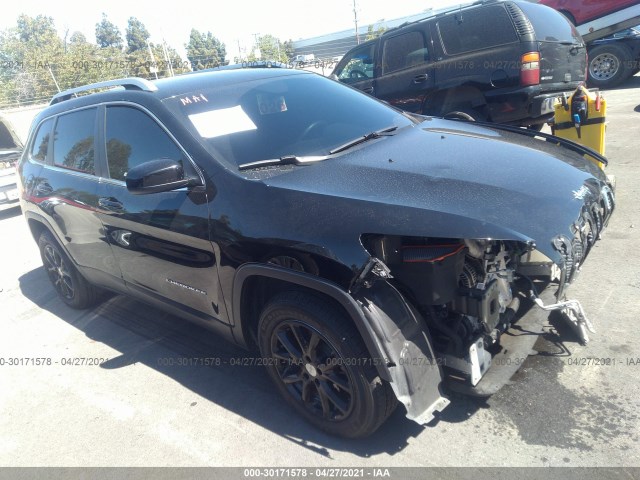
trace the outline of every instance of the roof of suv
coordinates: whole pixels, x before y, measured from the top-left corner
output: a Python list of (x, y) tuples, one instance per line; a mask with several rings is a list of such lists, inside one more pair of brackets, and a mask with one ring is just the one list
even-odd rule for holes
[(479, 1), (465, 4), (463, 3), (453, 6), (444, 7), (426, 14), (425, 16), (417, 20), (408, 21), (385, 31), (381, 36), (385, 36), (405, 27), (411, 25), (442, 16), (457, 12), (462, 12), (482, 6), (486, 5), (510, 2), (515, 0), (477, 0)]
[[(122, 87), (126, 90), (134, 92), (142, 92), (160, 99), (167, 98), (199, 90), (209, 90), (233, 84), (273, 77), (281, 77), (293, 75), (313, 75), (313, 73), (290, 69), (270, 68), (260, 69), (235, 69), (192, 73), (151, 81), (139, 78), (128, 78), (96, 83), (64, 91), (54, 96), (50, 105), (63, 105), (73, 106), (97, 103), (103, 100), (105, 96), (110, 96), (115, 92), (123, 93)], [(109, 90), (82, 95), (76, 98), (72, 96), (101, 88), (109, 88)]]

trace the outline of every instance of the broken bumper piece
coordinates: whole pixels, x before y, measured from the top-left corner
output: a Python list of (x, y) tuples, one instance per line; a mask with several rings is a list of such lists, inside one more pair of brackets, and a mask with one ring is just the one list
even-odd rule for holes
[[(534, 345), (542, 333), (544, 324), (548, 321), (548, 312), (539, 308), (535, 308), (533, 303), (523, 298), (521, 310), (523, 313), (507, 331), (500, 336), (499, 351), (493, 353), (491, 360), (491, 368), (486, 369), (481, 379), (474, 386), (472, 374), (466, 375), (458, 368), (450, 368), (446, 366), (447, 358), (443, 361), (445, 369), (445, 384), (447, 388), (453, 391), (479, 397), (488, 397), (498, 392), (522, 366), (529, 355), (535, 353)], [(539, 296), (541, 301), (550, 303), (555, 300), (554, 294), (556, 286), (551, 283)]]

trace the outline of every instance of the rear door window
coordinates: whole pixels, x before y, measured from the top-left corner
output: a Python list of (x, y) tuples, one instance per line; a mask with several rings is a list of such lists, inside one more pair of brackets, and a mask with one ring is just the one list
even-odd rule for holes
[(385, 42), (383, 47), (382, 64), (382, 75), (401, 70), (422, 64), (427, 62), (429, 58), (428, 51), (425, 38), (420, 31), (414, 31), (388, 38)]
[(504, 7), (500, 5), (469, 9), (450, 14), (438, 21), (438, 28), (445, 52), (449, 55), (455, 55), (485, 49), (518, 41), (518, 37), (511, 19)]
[(58, 116), (54, 133), (53, 156), (53, 163), (57, 166), (85, 173), (95, 174), (95, 150), (94, 143), (96, 108), (90, 108)]

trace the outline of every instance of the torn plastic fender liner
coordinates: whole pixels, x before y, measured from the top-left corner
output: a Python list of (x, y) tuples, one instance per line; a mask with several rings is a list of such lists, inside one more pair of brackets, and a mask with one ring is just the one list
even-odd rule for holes
[(398, 400), (405, 405), (408, 418), (420, 424), (425, 424), (432, 420), (435, 411), (441, 411), (451, 402), (441, 394), (442, 375), (427, 332), (426, 324), (421, 316), (402, 296), (393, 286), (381, 277), (375, 279), (373, 269), (372, 274), (367, 277), (360, 277), (361, 282), (352, 294), (362, 309), (369, 324), (370, 331), (379, 345), (379, 349), (387, 356), (386, 361), (391, 378), (391, 385)]

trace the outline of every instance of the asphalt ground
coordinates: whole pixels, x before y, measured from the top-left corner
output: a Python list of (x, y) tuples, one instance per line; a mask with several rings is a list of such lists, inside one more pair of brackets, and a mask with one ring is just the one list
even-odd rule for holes
[[(401, 408), (370, 438), (353, 441), (328, 436), (307, 425), (280, 399), (261, 366), (230, 365), (248, 354), (195, 325), (120, 295), (89, 311), (72, 311), (57, 298), (43, 270), (39, 254), (19, 210), (0, 213), (1, 290), (0, 373), (0, 466), (112, 466), (399, 467), (452, 466), (623, 467), (640, 466), (639, 378), (640, 374), (640, 263), (637, 249), (640, 226), (640, 76), (634, 77), (621, 88), (604, 93), (608, 102), (607, 153), (611, 163), (607, 171), (617, 177), (617, 209), (603, 238), (592, 251), (570, 295), (580, 301), (598, 329), (587, 346), (581, 346), (571, 330), (552, 314), (534, 348), (538, 353), (528, 358), (508, 386), (486, 401), (451, 394), (452, 404), (430, 424), (422, 427), (406, 419)], [(217, 357), (229, 360), (221, 366), (176, 365), (186, 359)], [(39, 366), (32, 360), (9, 366), (9, 359), (37, 359), (44, 359)], [(81, 359), (99, 359), (98, 365), (90, 365)]]

